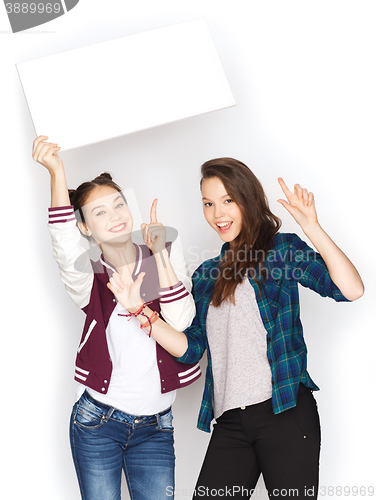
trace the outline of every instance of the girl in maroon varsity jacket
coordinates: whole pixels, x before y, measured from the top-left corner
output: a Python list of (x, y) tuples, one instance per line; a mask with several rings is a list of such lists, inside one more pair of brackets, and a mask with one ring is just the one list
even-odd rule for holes
[[(140, 329), (140, 324), (117, 300), (108, 287), (109, 279), (120, 269), (125, 259), (133, 270), (133, 279), (142, 281), (141, 295), (155, 315), (160, 315), (177, 330), (182, 331), (191, 324), (195, 314), (194, 302), (190, 293), (191, 281), (187, 265), (181, 250), (175, 243), (166, 243), (166, 232), (164, 226), (156, 220), (156, 199), (151, 208), (151, 223), (141, 225), (145, 245), (136, 245), (132, 240), (133, 220), (122, 191), (107, 172), (89, 182), (83, 183), (74, 191), (68, 191), (63, 164), (58, 155), (59, 147), (46, 141), (47, 136), (40, 136), (33, 143), (33, 158), (49, 170), (51, 177), (51, 207), (49, 211), (49, 230), (52, 240), (54, 257), (59, 267), (61, 278), (70, 297), (87, 315), (76, 358), (75, 379), (79, 384), (71, 421), (71, 446), (82, 497), (88, 500), (113, 498), (111, 491), (116, 490), (120, 499), (120, 480), (122, 467), (125, 471), (130, 493), (140, 486), (140, 493), (131, 497), (140, 500), (165, 498), (167, 489), (174, 486), (174, 461), (171, 406), (175, 397), (175, 390), (190, 384), (201, 376), (200, 364), (189, 365), (178, 362), (149, 335), (149, 329)], [(124, 430), (124, 422), (138, 436), (139, 444), (132, 447), (128, 442), (130, 435), (118, 444), (120, 429)], [(83, 236), (100, 248), (101, 254), (92, 258), (93, 248), (84, 249), (82, 245)], [(150, 462), (147, 466), (147, 484), (143, 483), (140, 462), (144, 463), (146, 454)], [(109, 463), (121, 463), (115, 476), (111, 464), (107, 477), (106, 468)], [(148, 445), (147, 454), (142, 448), (147, 441)], [(108, 461), (108, 453), (114, 454), (113, 460)], [(154, 456), (150, 449), (155, 439)], [(114, 441), (119, 445), (111, 452)], [(103, 458), (103, 446), (107, 451)], [(158, 468), (154, 475), (153, 466)], [(161, 435), (165, 442), (161, 444)]]

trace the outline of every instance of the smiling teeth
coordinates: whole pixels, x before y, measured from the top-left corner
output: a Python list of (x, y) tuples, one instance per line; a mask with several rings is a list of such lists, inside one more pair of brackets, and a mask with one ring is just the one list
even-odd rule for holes
[(217, 223), (217, 226), (221, 228), (225, 227), (231, 224), (231, 222), (227, 222), (225, 223)]
[(116, 232), (122, 230), (125, 226), (125, 224), (123, 224), (114, 228), (110, 229), (111, 232)]

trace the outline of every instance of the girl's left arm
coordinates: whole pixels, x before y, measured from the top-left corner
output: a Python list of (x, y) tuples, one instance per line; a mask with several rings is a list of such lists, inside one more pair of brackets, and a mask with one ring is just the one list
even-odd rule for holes
[(285, 195), (288, 201), (282, 199), (278, 200), (294, 218), (320, 254), (325, 262), (332, 280), (342, 293), (348, 300), (353, 301), (361, 297), (364, 292), (364, 285), (358, 272), (353, 264), (322, 228), (318, 222), (313, 193), (309, 192), (298, 184), (294, 185), (294, 194), (289, 190), (281, 177), (278, 180)]
[(145, 244), (150, 248), (153, 252), (157, 267), (160, 287), (159, 291), (161, 311), (165, 320), (177, 330), (181, 331), (187, 328), (191, 323), (195, 315), (195, 305), (191, 292), (192, 284), (187, 263), (179, 246), (175, 244), (171, 245), (170, 255), (166, 248), (166, 230), (162, 223), (158, 223), (156, 214), (157, 198), (153, 202), (150, 214), (151, 221), (149, 225), (143, 224), (141, 227)]

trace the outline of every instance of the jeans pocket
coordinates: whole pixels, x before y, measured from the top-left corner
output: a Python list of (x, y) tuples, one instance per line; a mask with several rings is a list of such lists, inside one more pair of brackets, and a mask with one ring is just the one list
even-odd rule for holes
[(291, 409), (291, 414), (293, 417), (295, 422), (303, 436), (305, 438), (309, 436), (320, 439), (320, 424), (317, 405), (312, 393), (309, 389), (305, 389), (304, 393), (300, 395), (296, 407)]
[(158, 416), (158, 424), (157, 429), (162, 431), (166, 431), (173, 432), (174, 430), (172, 423), (173, 418), (172, 411), (171, 409), (169, 412), (164, 415), (160, 416)]
[(74, 410), (74, 423), (84, 428), (93, 429), (99, 428), (103, 423), (103, 413), (100, 412), (100, 409), (90, 402), (82, 398), (76, 403), (76, 407)]

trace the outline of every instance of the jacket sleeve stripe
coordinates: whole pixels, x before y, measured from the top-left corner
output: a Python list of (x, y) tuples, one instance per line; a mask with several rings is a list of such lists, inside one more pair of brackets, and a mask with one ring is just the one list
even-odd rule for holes
[(165, 288), (160, 288), (158, 289), (160, 301), (162, 303), (169, 303), (174, 301), (185, 297), (189, 294), (181, 281), (175, 285), (171, 287)]
[[(194, 379), (196, 379), (200, 377), (201, 375), (201, 369), (199, 364), (197, 362), (197, 365), (195, 365), (194, 370), (195, 370), (190, 376), (186, 377), (180, 379), (180, 383), (181, 385), (185, 384)], [(179, 377), (181, 377), (181, 374), (179, 374)], [(191, 371), (190, 369), (189, 371)]]
[(73, 207), (51, 207), (53, 208), (49, 208), (48, 213), (49, 218), (48, 220), (49, 224), (60, 223), (64, 223), (70, 221), (75, 220), (75, 217)]
[(161, 304), (165, 304), (173, 302), (181, 299), (188, 296), (189, 294), (189, 292), (185, 290), (184, 291), (177, 295), (175, 295), (171, 298), (160, 297), (160, 302)]
[(177, 284), (168, 287), (162, 288), (158, 288), (159, 293), (162, 294), (167, 294), (172, 292), (170, 291), (175, 291), (180, 288), (185, 286), (183, 284), (180, 280)]
[(70, 222), (75, 220), (75, 216), (71, 216), (73, 217), (63, 217), (58, 219), (54, 219), (54, 220), (49, 219), (49, 224), (62, 223)]

